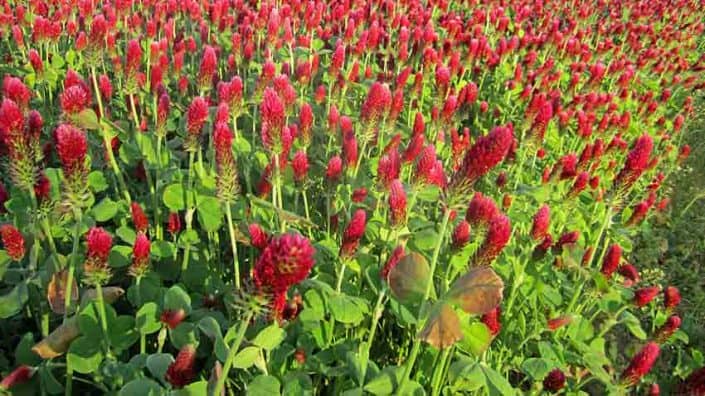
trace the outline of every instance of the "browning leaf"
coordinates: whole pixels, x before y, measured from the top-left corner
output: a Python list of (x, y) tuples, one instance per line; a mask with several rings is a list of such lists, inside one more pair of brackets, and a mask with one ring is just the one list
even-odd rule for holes
[[(64, 269), (53, 274), (47, 288), (47, 300), (52, 311), (57, 314), (62, 315), (65, 313), (65, 294), (68, 272)], [(75, 306), (75, 304), (78, 300), (78, 286), (74, 277), (71, 289), (71, 306)]]
[(430, 269), (427, 261), (424, 256), (418, 253), (413, 252), (403, 257), (395, 267), (388, 274), (387, 281), (394, 296), (402, 302), (419, 302), (423, 297), (425, 293), (425, 288), (430, 276)]
[[(77, 316), (73, 316), (53, 331), (45, 338), (33, 346), (32, 351), (42, 358), (47, 359), (53, 358), (64, 354), (68, 349), (72, 341), (80, 335)], [(109, 304), (111, 304), (124, 294), (124, 290), (119, 287), (106, 287), (102, 289), (104, 301)], [(96, 289), (91, 289), (84, 292), (81, 301), (81, 305), (84, 306), (91, 301), (96, 300)]]
[(32, 347), (32, 351), (42, 358), (47, 359), (53, 358), (61, 355), (67, 351), (72, 341), (77, 338), (80, 334), (77, 317), (74, 316), (61, 325), (53, 331), (44, 339)]
[(471, 270), (466, 274), (458, 279), (449, 291), (447, 295), (448, 300), (453, 303), (458, 305), (462, 310), (470, 314), (477, 315), (481, 315), (486, 313), (497, 307), (502, 300), (503, 294), (503, 281), (495, 272), (491, 267), (479, 267)]
[(425, 325), (419, 336), (424, 341), (438, 349), (443, 349), (451, 346), (463, 338), (463, 334), (461, 328), (458, 316), (450, 305), (442, 302), (434, 310)]

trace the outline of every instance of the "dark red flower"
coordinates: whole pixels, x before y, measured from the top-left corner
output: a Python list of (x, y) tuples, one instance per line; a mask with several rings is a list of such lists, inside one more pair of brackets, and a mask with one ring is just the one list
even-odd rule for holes
[(555, 318), (549, 319), (547, 322), (547, 328), (552, 331), (554, 331), (567, 325), (571, 323), (573, 319), (574, 318), (570, 315), (563, 315)]
[(659, 343), (664, 343), (680, 328), (681, 324), (681, 318), (677, 315), (671, 315), (661, 327), (657, 330), (655, 335), (654, 340)]
[(678, 288), (674, 286), (668, 286), (663, 290), (664, 304), (665, 308), (669, 309), (673, 309), (679, 305), (681, 301), (681, 296)]
[(284, 130), (286, 113), (284, 104), (280, 96), (274, 89), (267, 87), (264, 91), (263, 97), (260, 106), (260, 110), (262, 122), (261, 133), (262, 142), (267, 149), (277, 154), (281, 153), (283, 148), (282, 135)]
[(534, 216), (532, 226), (531, 233), (531, 237), (536, 241), (542, 240), (548, 233), (550, 225), (550, 207), (545, 203), (537, 212)]
[(627, 263), (620, 266), (617, 271), (621, 276), (625, 278), (625, 286), (629, 287), (633, 284), (638, 283), (639, 279), (640, 279), (638, 271), (634, 265)]
[(482, 315), (481, 322), (485, 324), (488, 328), (492, 336), (496, 336), (500, 332), (502, 327), (500, 318), (501, 316), (501, 307), (497, 307), (492, 310)]
[(132, 221), (136, 231), (139, 233), (145, 233), (149, 227), (149, 221), (141, 206), (135, 202), (131, 202), (131, 213)]
[(192, 345), (189, 344), (181, 348), (173, 363), (170, 364), (165, 375), (165, 379), (175, 388), (182, 388), (192, 382), (195, 377), (194, 369), (196, 356), (196, 348)]
[(470, 238), (470, 234), (471, 228), (469, 223), (465, 220), (461, 220), (457, 225), (453, 231), (452, 236), (452, 245), (453, 249), (457, 250), (461, 249), (469, 242)]
[(10, 224), (5, 224), (0, 227), (0, 235), (5, 249), (7, 253), (14, 261), (21, 261), (25, 254), (25, 250), (24, 237), (17, 228)]
[(151, 244), (145, 233), (139, 233), (135, 240), (132, 253), (133, 259), (132, 263), (129, 269), (130, 274), (135, 277), (141, 277), (145, 275), (149, 268), (149, 261)]
[(476, 192), (469, 204), (465, 218), (472, 227), (481, 230), (485, 230), (492, 219), (499, 214), (499, 210), (494, 202), (491, 198), (484, 195), (480, 192)]
[(380, 277), (386, 281), (389, 273), (399, 262), (405, 255), (405, 251), (404, 246), (400, 245), (394, 249), (384, 265), (380, 271)]
[(201, 89), (207, 89), (211, 86), (213, 77), (217, 71), (217, 57), (215, 49), (211, 45), (206, 45), (202, 56), (198, 74), (198, 84)]
[(554, 249), (559, 251), (566, 245), (571, 245), (575, 244), (578, 240), (580, 236), (580, 232), (576, 230), (577, 231), (572, 231), (563, 233), (560, 237), (558, 241), (554, 244)]
[(450, 183), (451, 192), (455, 189), (465, 189), (471, 186), (481, 177), (487, 173), (495, 166), (501, 162), (507, 154), (511, 146), (514, 139), (513, 133), (511, 129), (506, 127), (496, 127), (487, 135), (479, 138), (476, 142), (466, 153), (460, 168), (453, 176)]
[(68, 115), (72, 115), (77, 114), (89, 106), (91, 100), (89, 92), (81, 85), (74, 85), (66, 87), (60, 96), (60, 105), (63, 112)]
[(645, 134), (637, 139), (632, 149), (627, 156), (624, 166), (617, 176), (615, 178), (613, 184), (616, 189), (628, 189), (648, 167), (653, 147), (653, 140), (650, 135)]
[(554, 369), (547, 374), (543, 381), (543, 386), (547, 391), (555, 393), (561, 390), (565, 386), (566, 378), (564, 373), (559, 369)]
[(315, 251), (309, 240), (298, 234), (285, 234), (271, 238), (258, 259), (254, 267), (253, 274), (255, 283), (258, 287), (270, 290), (275, 293), (284, 293), (289, 287), (302, 281), (307, 277), (314, 264), (314, 255)]
[(475, 254), (473, 261), (473, 266), (490, 265), (501, 252), (509, 241), (511, 234), (511, 224), (509, 218), (503, 214), (498, 214), (490, 221), (487, 227), (487, 232), (484, 241)]
[(352, 201), (356, 203), (360, 203), (364, 201), (367, 196), (367, 191), (368, 190), (363, 187), (361, 187), (354, 190), (352, 196)]
[(23, 384), (29, 381), (35, 373), (36, 369), (32, 367), (26, 365), (22, 365), (13, 370), (13, 371), (0, 381), (0, 390), (9, 390), (15, 386)]
[(208, 105), (205, 99), (199, 96), (194, 98), (188, 108), (187, 113), (187, 130), (190, 136), (196, 137), (201, 134), (201, 130), (208, 117)]
[(618, 244), (614, 244), (609, 247), (607, 252), (603, 260), (601, 271), (607, 278), (610, 278), (612, 275), (618, 268), (621, 262), (622, 249)]
[(644, 376), (649, 372), (656, 361), (660, 353), (660, 348), (658, 344), (654, 342), (650, 342), (642, 348), (632, 359), (628, 367), (623, 372), (621, 376), (623, 382), (627, 385), (635, 385)]
[(305, 181), (309, 168), (309, 164), (307, 155), (304, 150), (299, 150), (295, 154), (291, 164), (293, 171), (295, 180), (300, 183)]
[(56, 146), (57, 153), (62, 164), (64, 171), (68, 174), (72, 174), (77, 170), (84, 167), (87, 150), (87, 142), (85, 134), (80, 130), (68, 124), (61, 124), (55, 132)]
[(406, 192), (403, 185), (399, 179), (396, 179), (391, 182), (389, 196), (390, 218), (392, 225), (399, 226), (406, 222), (407, 206), (407, 199)]
[(649, 287), (646, 287), (639, 289), (634, 292), (634, 296), (633, 303), (638, 307), (642, 307), (648, 304), (658, 295), (661, 290), (659, 286), (653, 286)]
[(326, 179), (332, 183), (338, 181), (342, 173), (342, 161), (341, 157), (336, 155), (329, 160), (326, 171)]
[(181, 229), (181, 220), (180, 216), (178, 212), (173, 212), (169, 214), (168, 221), (167, 230), (170, 234), (174, 235), (178, 233)]
[(104, 262), (107, 262), (112, 246), (112, 236), (101, 227), (92, 227), (86, 235), (87, 249), (87, 254), (89, 258), (94, 258)]
[(182, 309), (175, 310), (167, 309), (161, 313), (160, 317), (160, 321), (164, 324), (170, 329), (174, 329), (183, 321), (186, 316), (186, 312)]
[(680, 396), (700, 396), (705, 395), (705, 367), (701, 368), (693, 371), (678, 387), (676, 391), (675, 395)]
[(366, 221), (366, 212), (362, 209), (356, 210), (343, 234), (342, 244), (339, 253), (341, 257), (349, 257), (353, 256), (365, 231)]

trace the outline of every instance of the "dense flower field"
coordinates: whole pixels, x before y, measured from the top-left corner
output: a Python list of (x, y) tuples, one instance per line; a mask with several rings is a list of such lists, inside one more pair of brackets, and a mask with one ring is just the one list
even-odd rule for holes
[[(219, 395), (390, 394), (660, 394), (705, 395), (705, 356), (689, 347), (678, 289), (640, 272), (638, 262), (629, 262), (633, 237), (670, 204), (663, 185), (690, 151), (680, 143), (705, 84), (705, 3), (695, 0), (454, 1), (450, 0), (261, 1), (225, 0), (112, 1), (0, 0), (2, 99), (0, 107), (0, 240), (0, 390), (29, 394)], [(650, 370), (666, 357), (668, 382)]]

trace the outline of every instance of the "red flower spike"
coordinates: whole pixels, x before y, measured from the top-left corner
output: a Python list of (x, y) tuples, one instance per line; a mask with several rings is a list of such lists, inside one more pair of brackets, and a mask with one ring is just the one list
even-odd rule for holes
[(24, 384), (30, 380), (34, 374), (36, 370), (35, 368), (25, 365), (21, 365), (14, 370), (4, 378), (0, 382), (0, 390), (6, 391), (18, 385)]
[(340, 250), (339, 255), (344, 258), (352, 257), (355, 253), (359, 244), (360, 240), (364, 234), (366, 222), (366, 212), (362, 209), (358, 209), (353, 215), (348, 225), (343, 234), (342, 243)]
[(460, 250), (469, 242), (470, 238), (470, 234), (471, 228), (469, 223), (465, 220), (461, 220), (458, 224), (453, 231), (452, 236), (452, 248), (455, 250)]
[(554, 393), (558, 392), (565, 386), (566, 378), (564, 373), (559, 369), (554, 369), (547, 374), (543, 381), (543, 385), (544, 389), (550, 392)]
[(654, 342), (650, 342), (641, 349), (632, 359), (628, 367), (623, 372), (621, 376), (622, 381), (626, 385), (632, 386), (639, 382), (641, 378), (649, 372), (656, 361), (660, 353), (660, 347)]
[(664, 301), (664, 305), (666, 309), (672, 309), (676, 308), (680, 304), (681, 300), (681, 296), (678, 288), (673, 286), (669, 286), (664, 289), (663, 293)]
[(139, 233), (145, 233), (149, 227), (149, 221), (141, 206), (135, 202), (131, 202), (131, 213), (132, 221), (136, 231)]
[(544, 204), (537, 212), (534, 216), (530, 235), (535, 241), (539, 241), (543, 239), (548, 233), (550, 225), (550, 208), (548, 205)]
[(189, 344), (181, 348), (176, 358), (169, 366), (164, 377), (173, 387), (178, 389), (184, 387), (192, 382), (196, 374), (194, 371), (196, 356), (196, 348), (192, 345)]
[(162, 312), (160, 316), (160, 321), (164, 324), (170, 329), (174, 329), (183, 321), (186, 316), (186, 312), (182, 309), (174, 310), (167, 309)]
[(621, 262), (622, 250), (620, 246), (616, 244), (614, 244), (609, 247), (607, 252), (603, 260), (602, 266), (600, 271), (605, 277), (610, 278), (612, 275), (618, 268)]
[(145, 234), (139, 233), (136, 237), (132, 252), (133, 260), (129, 270), (129, 274), (137, 278), (144, 276), (147, 272), (149, 268), (149, 262), (151, 243)]
[(25, 250), (24, 237), (17, 228), (9, 224), (0, 225), (0, 236), (7, 254), (15, 261), (21, 261), (25, 254)]
[(167, 231), (172, 235), (176, 235), (181, 229), (181, 220), (180, 216), (178, 212), (173, 212), (169, 214), (168, 220)]
[(656, 332), (654, 338), (656, 342), (662, 344), (668, 340), (680, 327), (682, 322), (680, 317), (677, 315), (671, 315), (666, 321)]
[(107, 262), (112, 246), (112, 236), (102, 228), (98, 227), (92, 227), (86, 235), (87, 249), (87, 254), (89, 258), (94, 258), (104, 262)]
[(490, 332), (493, 337), (497, 335), (501, 330), (502, 327), (500, 318), (501, 316), (501, 307), (497, 307), (492, 310), (481, 316), (481, 322), (486, 325)]
[(270, 237), (261, 227), (259, 224), (253, 223), (248, 226), (248, 229), (250, 237), (250, 244), (259, 250), (263, 250), (267, 245), (269, 241)]
[(403, 185), (399, 179), (396, 179), (391, 182), (389, 195), (390, 217), (391, 222), (393, 226), (400, 226), (406, 222), (407, 206), (407, 197)]
[(487, 233), (484, 240), (472, 260), (472, 266), (483, 266), (490, 265), (501, 252), (509, 241), (511, 234), (511, 224), (509, 219), (506, 215), (498, 214), (489, 223), (487, 229)]
[(481, 177), (487, 173), (494, 167), (501, 162), (508, 153), (514, 139), (513, 133), (511, 129), (504, 127), (496, 127), (489, 134), (478, 139), (476, 143), (467, 151), (459, 170), (453, 176), (449, 186), (451, 194), (462, 193), (469, 188)]
[(255, 283), (259, 288), (277, 293), (285, 293), (288, 288), (304, 280), (308, 275), (314, 264), (314, 255), (315, 251), (309, 240), (298, 234), (284, 234), (270, 239), (254, 266), (253, 275)]
[(648, 304), (658, 295), (661, 290), (659, 286), (650, 286), (652, 287), (647, 287), (639, 289), (634, 292), (634, 296), (633, 303), (638, 307), (642, 307)]
[(296, 182), (301, 183), (305, 181), (309, 170), (309, 165), (308, 158), (304, 150), (300, 150), (295, 154), (291, 164), (294, 174), (294, 178)]

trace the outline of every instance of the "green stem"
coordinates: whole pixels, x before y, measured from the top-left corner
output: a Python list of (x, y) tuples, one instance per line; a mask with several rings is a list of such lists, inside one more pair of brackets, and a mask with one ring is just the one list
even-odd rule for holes
[(435, 365), (432, 377), (431, 388), (432, 396), (436, 396), (439, 394), (441, 386), (445, 372), (446, 363), (450, 355), (450, 353), (453, 347), (446, 347), (442, 352), (438, 363)]
[(379, 294), (378, 298), (372, 313), (373, 316), (368, 333), (368, 337), (363, 346), (364, 349), (361, 352), (362, 355), (360, 360), (362, 365), (359, 376), (358, 382), (361, 388), (364, 386), (364, 383), (368, 366), (369, 354), (370, 349), (376, 333), (378, 323), (384, 308), (384, 300), (386, 296), (386, 289), (383, 289)]
[(235, 357), (236, 356), (240, 345), (243, 339), (253, 314), (250, 311), (240, 323), (236, 336), (231, 346), (226, 360), (223, 367), (222, 373), (216, 384), (213, 394), (216, 395), (221, 395), (222, 393)]
[[(438, 260), (439, 254), (444, 240), (445, 232), (449, 222), (451, 210), (445, 209), (438, 239), (433, 254), (430, 268), (429, 277), (427, 281), (424, 296), (422, 300), (421, 307), (417, 315), (417, 323), (421, 323), (421, 316), (425, 313), (429, 298), (433, 285), (433, 279)], [(404, 391), (404, 388), (408, 381), (420, 348), (421, 340), (416, 338), (406, 364), (406, 367), (398, 388), (400, 393)]]
[(236, 288), (239, 289), (240, 287), (240, 275), (238, 258), (237, 245), (234, 229), (232, 217), (232, 212), (230, 203), (226, 203), (226, 215), (228, 223), (228, 227), (233, 257), (233, 264), (234, 278)]
[(76, 223), (75, 226), (72, 251), (68, 266), (68, 272), (65, 286), (64, 305), (64, 322), (66, 322), (71, 309), (71, 300), (73, 288), (72, 287), (74, 280), (74, 275), (76, 264), (77, 266), (78, 251), (82, 221), (82, 214), (80, 210), (75, 210), (74, 214)]
[(102, 289), (101, 283), (96, 283), (96, 292), (98, 308), (99, 310), (100, 322), (103, 334), (105, 345), (109, 356), (110, 353), (110, 342), (108, 334), (107, 317), (105, 308), (105, 304)]

